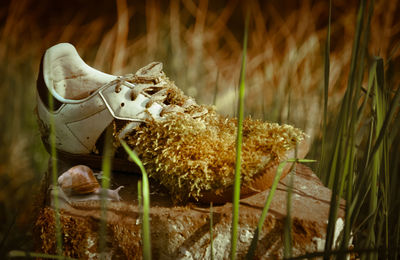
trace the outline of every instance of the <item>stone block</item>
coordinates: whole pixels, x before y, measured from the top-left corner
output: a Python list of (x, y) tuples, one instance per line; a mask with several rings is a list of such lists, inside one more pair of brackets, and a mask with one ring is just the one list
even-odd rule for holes
[[(150, 189), (151, 194), (150, 205), (152, 255), (154, 259), (210, 259), (210, 206), (193, 203), (186, 205), (173, 205), (166, 191), (152, 183)], [(323, 185), (316, 175), (306, 166), (298, 164), (294, 176), (291, 210), (292, 224), (293, 252), (294, 256), (323, 250), (329, 210), (331, 191)], [(141, 223), (137, 197), (137, 182), (141, 176), (125, 173), (117, 173), (113, 175), (112, 186), (126, 186), (121, 192), (122, 202), (108, 202), (106, 246), (105, 250), (107, 257), (115, 259), (138, 259), (142, 258), (141, 239)], [(63, 208), (61, 212), (64, 250), (66, 255), (81, 259), (98, 257), (99, 232), (101, 211), (100, 202), (95, 201), (68, 203), (61, 201)], [(283, 257), (283, 233), (286, 214), (287, 191), (290, 175), (280, 181), (262, 230), (259, 236), (256, 259), (278, 259)], [(247, 252), (269, 191), (267, 190), (240, 201), (239, 222), (238, 259), (244, 258)], [(215, 259), (228, 259), (230, 251), (232, 204), (213, 205), (213, 253)], [(49, 193), (45, 187), (43, 191), (46, 195), (35, 225), (34, 232), (37, 242), (37, 251), (48, 253), (55, 253), (55, 244), (54, 211), (49, 204)], [(344, 201), (339, 210), (337, 225), (337, 236), (343, 226)], [(45, 180), (44, 187), (48, 186)]]

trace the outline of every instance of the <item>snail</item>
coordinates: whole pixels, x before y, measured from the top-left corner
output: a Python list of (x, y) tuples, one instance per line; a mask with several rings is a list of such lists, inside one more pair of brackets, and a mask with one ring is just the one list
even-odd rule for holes
[(66, 200), (71, 201), (80, 201), (97, 200), (101, 200), (101, 194), (104, 192), (106, 196), (106, 199), (111, 200), (120, 201), (121, 199), (118, 193), (124, 186), (121, 186), (114, 190), (108, 189), (102, 189), (95, 176), (92, 170), (88, 167), (84, 165), (78, 165), (71, 168), (58, 177), (58, 184), (62, 191), (66, 195)]

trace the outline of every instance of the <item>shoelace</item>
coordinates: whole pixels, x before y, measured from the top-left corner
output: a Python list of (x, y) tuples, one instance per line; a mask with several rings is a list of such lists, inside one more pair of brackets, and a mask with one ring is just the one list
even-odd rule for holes
[[(135, 100), (140, 93), (150, 99), (146, 105), (146, 109), (144, 112), (147, 112), (150, 117), (154, 119), (153, 115), (147, 110), (152, 104), (156, 103), (163, 107), (159, 117), (163, 117), (166, 113), (185, 113), (186, 109), (192, 106), (201, 107), (196, 104), (194, 100), (190, 98), (186, 98), (181, 106), (174, 104), (168, 104), (168, 105), (164, 103), (168, 97), (168, 93), (173, 92), (172, 88), (167, 84), (159, 85), (159, 86), (152, 84), (138, 84), (136, 85), (130, 82), (134, 79), (134, 75), (130, 74), (131, 75), (121, 76), (109, 83), (108, 85), (111, 86), (115, 85), (115, 92), (119, 94), (122, 85), (126, 86), (131, 89), (131, 101)], [(133, 129), (139, 126), (141, 123), (134, 121), (127, 124), (120, 130), (117, 136), (121, 140)], [(207, 113), (209, 111), (205, 108), (195, 113), (190, 114), (194, 118), (199, 117)]]
[[(136, 85), (130, 82), (136, 77), (132, 74), (130, 74), (123, 76), (119, 76), (117, 79), (110, 82), (110, 86), (116, 84), (115, 91), (118, 94), (121, 90), (122, 85), (129, 87), (131, 90), (131, 100), (135, 100), (140, 93), (151, 100), (146, 104), (146, 108), (151, 107), (155, 102), (163, 107), (162, 111), (160, 114), (161, 117), (168, 113), (184, 113), (186, 109), (192, 106), (198, 106), (193, 99), (187, 97), (182, 105), (170, 104), (164, 104), (167, 98), (172, 89), (168, 84), (161, 85), (157, 86), (157, 85), (148, 83)], [(203, 111), (193, 114), (192, 117), (198, 117), (203, 115), (208, 112), (206, 108)]]

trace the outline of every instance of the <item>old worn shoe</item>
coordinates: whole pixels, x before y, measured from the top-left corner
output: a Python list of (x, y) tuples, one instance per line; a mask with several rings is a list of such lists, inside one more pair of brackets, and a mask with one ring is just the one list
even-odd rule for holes
[[(235, 164), (236, 120), (219, 115), (213, 107), (197, 104), (194, 99), (187, 96), (170, 81), (163, 72), (161, 63), (153, 62), (129, 76), (115, 76), (98, 71), (84, 63), (73, 46), (67, 43), (62, 43), (49, 48), (43, 56), (37, 83), (37, 111), (43, 142), (49, 148), (50, 119), (53, 115), (55, 125), (56, 147), (58, 154), (62, 159), (100, 169), (104, 135), (106, 128), (112, 125), (115, 151), (114, 170), (137, 171), (137, 167), (132, 163), (122, 151), (119, 142), (122, 138), (134, 149), (144, 164), (150, 176), (168, 189), (174, 201), (184, 201), (191, 199), (203, 201), (225, 202), (231, 200)], [(275, 175), (277, 167), (281, 161), (295, 156), (294, 150), (297, 146), (297, 158), (303, 158), (308, 150), (305, 134), (300, 130), (291, 126), (246, 119), (244, 123), (242, 159), (242, 181), (241, 196), (245, 197), (269, 188)], [(49, 97), (54, 99), (54, 107), (50, 108)], [(290, 166), (287, 166), (282, 177), (288, 172)]]

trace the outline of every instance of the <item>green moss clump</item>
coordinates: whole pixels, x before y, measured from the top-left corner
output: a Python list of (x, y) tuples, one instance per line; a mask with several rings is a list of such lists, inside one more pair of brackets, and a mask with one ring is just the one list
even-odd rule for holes
[[(222, 117), (213, 110), (209, 110), (207, 114), (198, 118), (194, 118), (188, 114), (170, 114), (165, 121), (158, 121), (152, 120), (136, 129), (126, 138), (128, 143), (137, 153), (143, 162), (150, 176), (158, 181), (167, 188), (176, 201), (184, 201), (190, 198), (198, 199), (202, 191), (211, 190), (221, 190), (233, 184), (235, 161), (236, 133), (237, 123), (236, 119), (230, 119)], [(241, 172), (244, 183), (249, 183), (254, 175), (264, 169), (266, 165), (276, 162), (289, 150), (294, 148), (296, 144), (304, 138), (303, 131), (288, 125), (279, 125), (275, 123), (267, 123), (251, 119), (244, 120), (243, 137), (242, 164)]]
[[(220, 115), (211, 107), (197, 104), (189, 97), (185, 96), (179, 88), (162, 73), (156, 82), (162, 82), (167, 94), (164, 103), (166, 107), (163, 112), (166, 120), (149, 120), (135, 129), (125, 137), (125, 141), (135, 150), (145, 166), (149, 176), (158, 181), (168, 189), (176, 202), (186, 201), (191, 198), (198, 199), (203, 191), (213, 190), (218, 193), (233, 184), (235, 163), (237, 120), (224, 117)], [(270, 166), (279, 162), (288, 150), (294, 149), (296, 144), (304, 139), (304, 133), (300, 130), (291, 126), (264, 122), (249, 118), (244, 121), (243, 131), (242, 162), (241, 171), (243, 184), (250, 183), (255, 175), (262, 172)], [(125, 122), (116, 122), (115, 137)]]

